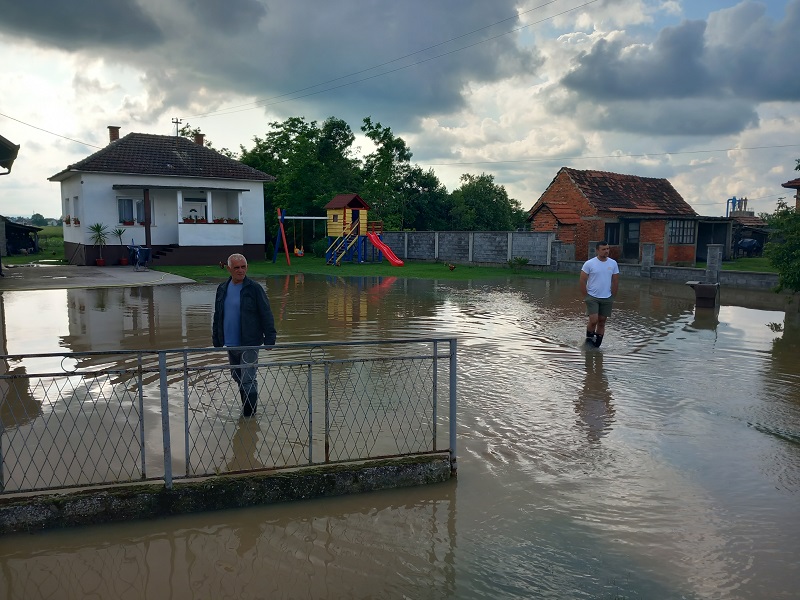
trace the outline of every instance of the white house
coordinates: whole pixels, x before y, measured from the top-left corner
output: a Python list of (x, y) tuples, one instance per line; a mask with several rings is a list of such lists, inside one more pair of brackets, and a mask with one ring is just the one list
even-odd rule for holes
[(109, 145), (48, 179), (60, 182), (65, 255), (71, 264), (94, 265), (100, 249), (92, 245), (89, 225), (102, 222), (109, 231), (118, 228), (126, 230), (121, 241), (113, 235), (102, 250), (104, 260), (114, 262), (127, 254), (127, 246), (132, 244), (151, 248), (153, 264), (173, 265), (180, 264), (195, 265), (216, 264), (234, 252), (242, 253), (250, 260), (264, 260), (265, 236), (263, 183), (275, 180), (272, 176), (227, 157), (203, 145), (203, 134), (196, 135), (194, 142), (182, 137), (131, 133), (119, 139), (119, 127), (109, 126)]

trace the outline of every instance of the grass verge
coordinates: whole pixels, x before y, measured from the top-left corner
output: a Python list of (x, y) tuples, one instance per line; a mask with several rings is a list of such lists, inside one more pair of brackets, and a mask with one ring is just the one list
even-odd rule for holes
[[(253, 261), (248, 264), (248, 275), (252, 277), (265, 277), (292, 274), (310, 274), (331, 275), (345, 277), (360, 277), (393, 276), (407, 278), (453, 280), (488, 279), (500, 277), (533, 278), (576, 278), (577, 274), (539, 271), (529, 267), (486, 267), (458, 265), (452, 270), (444, 263), (418, 262), (407, 262), (403, 267), (393, 267), (386, 261), (378, 263), (344, 263), (336, 267), (326, 264), (325, 259), (307, 255), (302, 257), (291, 257), (291, 265), (286, 264), (285, 258), (274, 263), (270, 261)], [(227, 272), (217, 265), (212, 266), (155, 266), (154, 270), (175, 274), (202, 282), (212, 281), (227, 277)]]

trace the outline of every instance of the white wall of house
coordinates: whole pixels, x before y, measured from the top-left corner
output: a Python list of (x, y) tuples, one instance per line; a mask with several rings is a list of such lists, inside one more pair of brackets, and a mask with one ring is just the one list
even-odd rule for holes
[[(169, 177), (83, 173), (74, 175), (61, 183), (62, 208), (66, 198), (70, 198), (70, 210), (74, 210), (74, 198), (78, 197), (79, 215), (81, 226), (64, 225), (65, 241), (88, 244), (88, 225), (99, 222), (107, 225), (109, 230), (119, 227), (126, 228), (123, 244), (145, 244), (145, 229), (142, 225), (125, 226), (119, 222), (118, 197), (142, 198), (142, 190), (115, 190), (112, 185), (130, 185), (137, 186), (156, 185), (185, 186), (183, 197), (201, 197), (200, 191), (188, 189), (207, 186), (211, 191), (212, 214), (208, 217), (223, 216), (238, 217), (241, 223), (237, 225), (193, 225), (204, 232), (191, 235), (179, 235), (179, 224), (183, 229), (182, 216), (178, 214), (178, 190), (151, 189), (151, 241), (153, 245), (175, 244), (208, 246), (229, 244), (236, 240), (245, 244), (265, 244), (265, 233), (263, 215), (263, 183), (258, 181), (224, 180)], [(213, 192), (215, 187), (247, 190), (242, 192)], [(111, 239), (109, 244), (116, 244), (119, 240)], [(237, 233), (232, 238), (233, 227)]]

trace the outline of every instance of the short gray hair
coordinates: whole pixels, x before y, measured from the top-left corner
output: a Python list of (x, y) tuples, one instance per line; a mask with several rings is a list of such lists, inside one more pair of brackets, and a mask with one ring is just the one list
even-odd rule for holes
[(227, 261), (227, 265), (230, 267), (232, 266), (231, 264), (232, 260), (236, 259), (237, 260), (243, 260), (247, 265), (247, 260), (245, 256), (241, 254), (237, 253), (234, 253), (229, 256)]

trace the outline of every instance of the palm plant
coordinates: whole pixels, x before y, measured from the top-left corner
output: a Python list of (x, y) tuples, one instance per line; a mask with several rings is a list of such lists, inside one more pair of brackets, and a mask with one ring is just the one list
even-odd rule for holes
[(111, 231), (112, 235), (118, 238), (120, 246), (123, 244), (122, 239), (126, 231), (126, 229), (124, 228), (118, 227)]
[(98, 222), (89, 226), (90, 238), (92, 244), (98, 247), (100, 260), (102, 260), (102, 247), (107, 243), (109, 234), (107, 227), (103, 224)]

